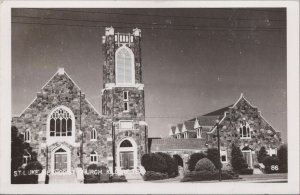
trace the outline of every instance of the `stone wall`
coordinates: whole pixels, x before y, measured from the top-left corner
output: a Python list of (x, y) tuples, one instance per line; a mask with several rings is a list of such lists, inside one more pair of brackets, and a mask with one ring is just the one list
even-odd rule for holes
[[(75, 140), (77, 147), (69, 146), (72, 152), (72, 168), (76, 167), (80, 162), (80, 158), (78, 154), (81, 141), (83, 139), (84, 161), (86, 165), (89, 161), (89, 155), (92, 150), (96, 150), (99, 156), (100, 161), (106, 164), (107, 163), (107, 156), (112, 156), (111, 143), (107, 141), (107, 138), (111, 138), (111, 123), (107, 118), (100, 116), (85, 98), (85, 94), (82, 94), (81, 101), (81, 129), (83, 133), (83, 137), (81, 136), (80, 131), (80, 90), (66, 74), (59, 74), (57, 73), (43, 88), (31, 105), (18, 117), (13, 118), (12, 125), (18, 128), (19, 132), (23, 133), (25, 130), (30, 129), (31, 133), (31, 140), (30, 145), (34, 151), (38, 153), (38, 158), (44, 167), (46, 166), (45, 155), (44, 155), (46, 144), (46, 139), (47, 119), (50, 112), (57, 107), (62, 105), (68, 107), (74, 113), (75, 119)], [(96, 128), (98, 139), (94, 142), (90, 142), (90, 131), (92, 128)], [(48, 149), (49, 152), (48, 157), (53, 148), (51, 145)]]
[[(260, 113), (257, 108), (250, 105), (245, 99), (241, 99), (234, 108), (230, 108), (228, 113), (223, 121), (220, 125), (220, 142), (221, 148), (227, 148), (228, 160), (230, 163), (231, 157), (231, 148), (232, 144), (238, 145), (241, 149), (245, 146), (248, 146), (254, 150), (255, 154), (253, 155), (254, 163), (255, 165), (257, 162), (256, 156), (261, 147), (264, 146), (267, 148), (278, 148), (281, 143), (280, 133), (275, 131), (262, 117)], [(251, 139), (241, 139), (239, 129), (241, 123), (244, 119), (249, 125), (252, 130), (251, 135)], [(217, 147), (217, 133), (215, 130), (212, 134), (208, 134), (208, 141), (210, 147)]]

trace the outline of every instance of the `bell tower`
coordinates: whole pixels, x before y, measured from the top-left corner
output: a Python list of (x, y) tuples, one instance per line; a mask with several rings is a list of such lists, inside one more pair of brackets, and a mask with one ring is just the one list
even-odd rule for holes
[(113, 27), (107, 27), (105, 30), (105, 34), (102, 38), (104, 62), (103, 67), (103, 79), (102, 102), (102, 114), (105, 115), (113, 121), (112, 136), (112, 145), (114, 166), (117, 171), (136, 170), (140, 166), (141, 156), (147, 152), (147, 141), (148, 137), (147, 128), (147, 124), (145, 121), (145, 102), (144, 85), (142, 82), (141, 46), (141, 29), (133, 29), (132, 33), (116, 33)]

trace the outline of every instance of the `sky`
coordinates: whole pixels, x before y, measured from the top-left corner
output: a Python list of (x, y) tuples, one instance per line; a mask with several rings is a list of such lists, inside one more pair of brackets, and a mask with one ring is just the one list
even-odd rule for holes
[(276, 130), (280, 131), (285, 142), (287, 138), (287, 87), (286, 24), (286, 10), (278, 8), (274, 9), (265, 8), (241, 9), (202, 8), (126, 9), (12, 9), (12, 115), (19, 115), (30, 103), (43, 86), (60, 67), (64, 67), (66, 71), (79, 86), (96, 109), (101, 113), (102, 65), (103, 67), (102, 40), (106, 26), (113, 26), (116, 32), (130, 33), (136, 27), (141, 29), (142, 39), (142, 58), (143, 80), (145, 87), (145, 98), (146, 120), (149, 126), (149, 137), (167, 137), (171, 124), (176, 124), (195, 117), (235, 103), (242, 92), (252, 105), (257, 106), (267, 120)]

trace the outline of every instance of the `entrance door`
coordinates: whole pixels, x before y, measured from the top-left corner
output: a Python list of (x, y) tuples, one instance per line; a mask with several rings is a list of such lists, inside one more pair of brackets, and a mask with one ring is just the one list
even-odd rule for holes
[(134, 167), (134, 161), (133, 152), (129, 151), (130, 152), (120, 152), (120, 165), (121, 169), (133, 169)]
[(67, 154), (63, 153), (56, 153), (55, 156), (55, 172), (67, 172)]
[(242, 151), (243, 153), (243, 155), (249, 167), (252, 168), (252, 163), (253, 165), (252, 160), (252, 154), (251, 150), (249, 151)]

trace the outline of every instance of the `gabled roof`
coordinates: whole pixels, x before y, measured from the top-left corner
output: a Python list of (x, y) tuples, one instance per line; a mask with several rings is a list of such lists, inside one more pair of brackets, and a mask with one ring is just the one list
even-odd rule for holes
[[(55, 72), (53, 76), (42, 86), (41, 90), (43, 91), (43, 89), (49, 85), (50, 83), (51, 85), (52, 80), (53, 80), (59, 76), (63, 76), (69, 79), (71, 83), (73, 83), (76, 88), (81, 91), (82, 91), (80, 87), (76, 84), (74, 80), (72, 80), (72, 78), (68, 75), (64, 69), (65, 68), (58, 68), (57, 72)], [(37, 97), (35, 97), (33, 101), (21, 112), (19, 116), (15, 116), (15, 117), (19, 117), (34, 103), (37, 99)], [(87, 102), (98, 115), (102, 116), (97, 110), (90, 102), (85, 96), (84, 100), (87, 101)], [(81, 94), (84, 95), (84, 93)], [(40, 93), (39, 91), (38, 93)]]
[(175, 134), (176, 126), (171, 126), (169, 133), (169, 137), (170, 136)]
[(201, 126), (214, 126), (217, 119), (219, 119), (219, 116), (199, 116), (195, 118), (188, 120), (194, 123), (197, 121), (200, 127)]
[(184, 125), (187, 131), (195, 129), (194, 128), (194, 122), (192, 121), (184, 121)]

